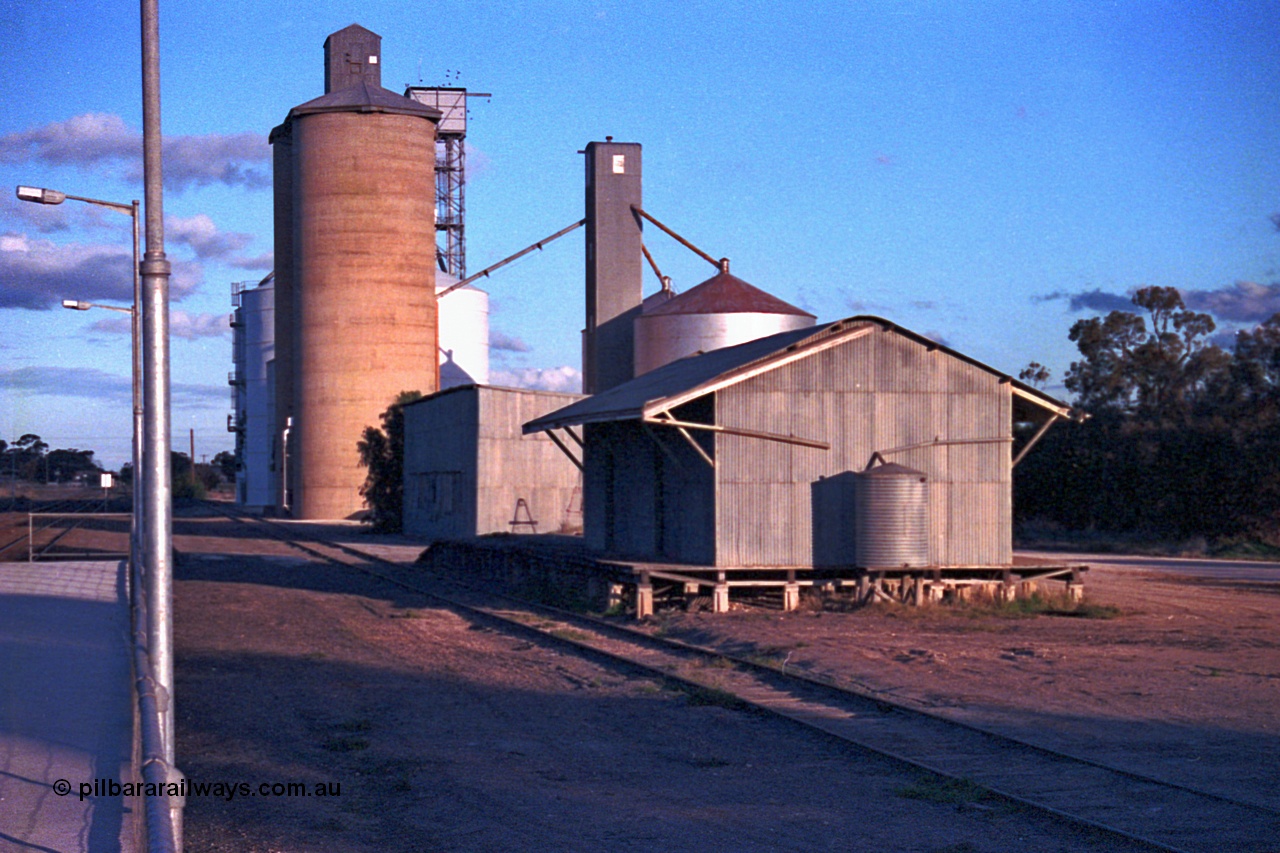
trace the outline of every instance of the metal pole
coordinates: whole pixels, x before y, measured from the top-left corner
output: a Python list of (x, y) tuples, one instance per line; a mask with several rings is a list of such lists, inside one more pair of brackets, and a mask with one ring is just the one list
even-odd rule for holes
[[(164, 251), (158, 7), (158, 0), (140, 0), (146, 250), (141, 266), (143, 306), (144, 384), (145, 554), (148, 594), (148, 641), (160, 711), (164, 758), (172, 778), (177, 776), (174, 766), (174, 712), (173, 697), (171, 501), (170, 461), (169, 280), (171, 268)], [(181, 812), (176, 807), (172, 811), (175, 849), (182, 849)]]
[(132, 396), (133, 418), (132, 455), (132, 516), (130, 532), (130, 578), (135, 585), (141, 575), (143, 500), (142, 484), (143, 438), (144, 431), (142, 393), (142, 323), (141, 319), (142, 301), (140, 266), (139, 200), (134, 199), (131, 204), (133, 249), (133, 307), (131, 319), (132, 349)]

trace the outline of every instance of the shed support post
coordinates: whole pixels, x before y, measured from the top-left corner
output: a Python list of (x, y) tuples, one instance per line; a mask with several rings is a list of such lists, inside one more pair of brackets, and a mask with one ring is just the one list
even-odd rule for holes
[(639, 582), (636, 587), (635, 601), (636, 607), (636, 616), (638, 620), (647, 618), (653, 615), (654, 609), (653, 589), (652, 584), (647, 574), (642, 574)]
[(1070, 582), (1067, 585), (1067, 594), (1071, 601), (1076, 602), (1082, 601), (1084, 597), (1084, 583)]
[(729, 611), (729, 587), (727, 583), (721, 582), (714, 585), (713, 594), (712, 609), (714, 613), (725, 613)]
[(793, 582), (789, 582), (784, 585), (783, 594), (783, 608), (784, 612), (790, 612), (798, 610), (800, 605), (800, 588), (798, 583)]
[(622, 609), (625, 603), (625, 586), (621, 583), (610, 581), (607, 598), (607, 609), (616, 612)]

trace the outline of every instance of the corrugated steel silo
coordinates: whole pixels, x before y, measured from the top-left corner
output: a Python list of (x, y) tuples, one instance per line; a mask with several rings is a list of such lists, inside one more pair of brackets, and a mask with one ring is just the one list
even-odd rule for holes
[(684, 293), (662, 300), (646, 299), (642, 312), (635, 322), (635, 355), (636, 375), (640, 375), (668, 363), (699, 352), (705, 352), (750, 341), (780, 332), (812, 326), (816, 317), (773, 296), (730, 274), (727, 261), (722, 261), (722, 268), (719, 273)]
[(292, 414), (287, 465), (292, 486), (289, 507), (293, 517), (312, 519), (348, 518), (364, 510), (359, 491), (367, 473), (359, 464), (357, 445), (364, 427), (379, 424), (379, 417), (401, 391), (434, 392), (438, 387), (438, 352), (435, 290), (434, 167), (436, 110), (380, 87), (379, 37), (353, 24), (326, 40), (326, 95), (296, 107), (289, 113), (292, 297), (289, 318), (277, 317), (292, 333)]
[[(467, 384), (488, 384), (490, 360), (489, 325), (489, 298), (488, 293), (470, 284), (452, 291), (442, 299), (438, 299), (440, 390)], [(458, 283), (458, 279), (447, 273), (437, 272), (435, 289), (437, 294)]]
[(858, 566), (868, 568), (886, 568), (921, 567), (929, 565), (929, 519), (925, 473), (890, 462), (858, 473), (854, 488), (855, 561)]

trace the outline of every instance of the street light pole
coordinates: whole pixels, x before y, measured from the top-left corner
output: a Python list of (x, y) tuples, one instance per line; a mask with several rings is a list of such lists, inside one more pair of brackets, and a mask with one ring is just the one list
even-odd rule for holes
[(135, 253), (134, 276), (135, 301), (133, 306), (125, 308), (77, 300), (62, 300), (63, 308), (83, 311), (96, 308), (128, 313), (131, 319), (132, 395), (132, 512), (130, 536), (130, 571), (131, 585), (136, 589), (141, 563), (142, 477), (141, 473), (143, 422), (143, 415), (141, 391), (141, 329), (137, 298), (140, 285), (136, 260), (137, 244), (137, 218), (134, 222), (134, 245)]
[(133, 481), (132, 486), (132, 512), (130, 536), (130, 578), (135, 588), (141, 563), (143, 507), (142, 502), (142, 475), (141, 471), (143, 430), (141, 319), (139, 312), (141, 301), (141, 283), (139, 261), (140, 236), (139, 231), (139, 201), (135, 199), (127, 204), (73, 195), (50, 189), (26, 186), (17, 186), (16, 197), (23, 201), (56, 206), (69, 199), (107, 208), (130, 216), (132, 221), (132, 279), (133, 305), (129, 309), (74, 300), (63, 300), (62, 307), (77, 310), (87, 310), (94, 307), (130, 313), (131, 317), (132, 359), (132, 397), (133, 419), (132, 450)]

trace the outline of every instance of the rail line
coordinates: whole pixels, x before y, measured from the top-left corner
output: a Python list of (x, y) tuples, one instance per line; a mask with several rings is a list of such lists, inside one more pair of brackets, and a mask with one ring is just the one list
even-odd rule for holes
[(1265, 853), (1280, 850), (1280, 811), (1241, 801), (1052, 750), (860, 692), (719, 651), (659, 637), (603, 619), (519, 599), (503, 593), (461, 586), (456, 578), (404, 574), (404, 567), (369, 550), (312, 537), (293, 527), (219, 508), (228, 518), (268, 530), (270, 536), (319, 559), (392, 583), (512, 632), (532, 634), (611, 665), (639, 671), (722, 704), (767, 713), (940, 778), (955, 788), (1047, 815), (1127, 849), (1207, 853)]
[[(0, 528), (0, 536), (6, 540), (0, 546), (0, 561), (11, 561), (15, 559), (28, 560), (31, 555), (28, 549), (33, 529), (30, 525), (30, 516), (52, 516), (57, 515), (70, 517), (78, 514), (92, 512), (95, 505), (105, 507), (106, 501), (97, 498), (88, 502), (72, 498), (40, 504), (39, 511), (5, 513), (12, 518)], [(56, 536), (54, 540), (43, 544), (40, 555), (85, 520), (81, 519)], [(42, 527), (33, 532), (42, 532), (48, 527)], [(14, 531), (20, 531), (15, 537)]]

